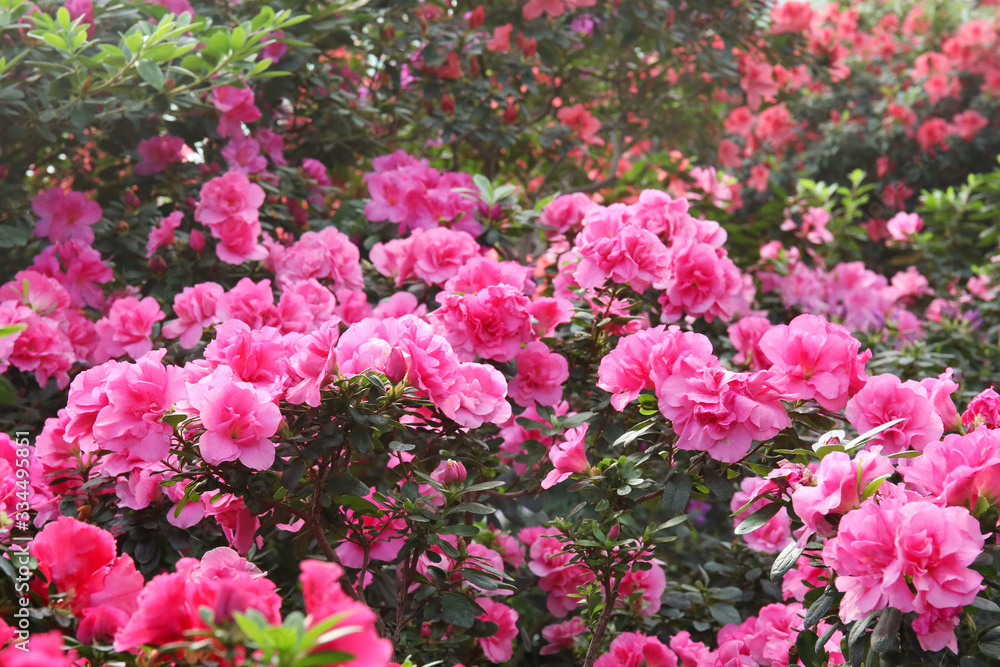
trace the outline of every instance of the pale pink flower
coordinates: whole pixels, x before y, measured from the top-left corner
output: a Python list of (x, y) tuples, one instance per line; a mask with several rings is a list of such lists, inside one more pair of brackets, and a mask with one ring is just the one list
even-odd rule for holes
[(196, 412), (205, 430), (199, 438), (199, 450), (205, 461), (213, 465), (228, 461), (238, 460), (251, 469), (266, 470), (273, 464), (276, 444), (269, 439), (276, 433), (282, 417), (269, 392), (239, 379), (228, 366), (222, 365), (195, 384), (187, 383), (189, 402)]
[(223, 287), (213, 282), (204, 282), (185, 288), (174, 297), (173, 310), (177, 318), (164, 323), (162, 327), (162, 333), (165, 338), (171, 339), (178, 338), (181, 346), (186, 349), (192, 349), (199, 343), (205, 328), (219, 321), (216, 311), (217, 305), (224, 293)]
[(567, 479), (574, 473), (584, 473), (590, 469), (586, 456), (586, 447), (585, 438), (588, 427), (586, 424), (566, 431), (564, 440), (552, 446), (548, 452), (549, 459), (554, 464), (554, 469), (548, 473), (541, 484), (542, 489), (547, 489)]
[(55, 242), (77, 239), (89, 245), (93, 243), (95, 237), (92, 226), (102, 218), (102, 209), (96, 202), (88, 201), (83, 193), (72, 191), (66, 192), (58, 184), (35, 196), (32, 204), (33, 210), (40, 218), (34, 229), (35, 237), (47, 237), (50, 241)]
[(926, 445), (940, 439), (944, 430), (942, 421), (931, 402), (926, 396), (926, 389), (914, 382), (903, 383), (899, 378), (889, 373), (871, 377), (865, 386), (848, 402), (844, 416), (860, 434), (891, 421), (902, 418), (902, 422), (880, 432), (865, 444), (866, 448), (881, 446), (886, 455), (910, 449), (923, 450)]
[(687, 450), (704, 451), (717, 460), (730, 463), (740, 460), (747, 454), (754, 440), (765, 441), (773, 437), (791, 422), (781, 401), (783, 394), (775, 384), (778, 378), (768, 370), (751, 374), (731, 372), (717, 366), (711, 366), (692, 356), (680, 359), (680, 370), (656, 386), (660, 411), (669, 419), (678, 438), (676, 446)]
[(464, 295), (444, 293), (439, 294), (437, 300), (442, 306), (432, 314), (445, 336), (457, 352), (464, 352), (467, 360), (477, 355), (485, 359), (508, 361), (514, 358), (524, 342), (534, 339), (528, 307), (531, 302), (516, 288), (502, 284), (487, 287), (477, 293)]
[(254, 103), (254, 94), (252, 90), (230, 86), (221, 86), (212, 90), (211, 102), (221, 113), (217, 129), (218, 133), (221, 137), (242, 137), (244, 133), (241, 123), (249, 123), (257, 120), (261, 117), (261, 113)]
[(506, 605), (496, 602), (489, 598), (477, 598), (476, 602), (485, 612), (477, 618), (486, 622), (496, 623), (499, 627), (495, 634), (489, 637), (480, 638), (478, 641), (487, 659), (494, 663), (499, 663), (509, 661), (513, 654), (513, 641), (518, 635), (517, 623), (518, 613)]
[(581, 618), (575, 617), (563, 622), (546, 626), (540, 631), (543, 637), (548, 643), (540, 649), (540, 655), (549, 655), (574, 648), (575, 639), (584, 635), (587, 631), (587, 626)]
[(859, 355), (860, 343), (844, 327), (829, 322), (818, 316), (806, 314), (796, 317), (787, 325), (774, 326), (762, 336), (759, 346), (771, 364), (769, 369), (781, 377), (783, 389), (794, 399), (802, 400), (815, 399), (822, 407), (839, 412), (847, 403), (849, 397), (854, 395), (863, 387), (867, 377), (864, 372), (864, 364), (871, 356), (870, 349)]
[(154, 324), (166, 317), (155, 298), (147, 297), (141, 300), (130, 296), (115, 301), (108, 315), (96, 323), (96, 331), (101, 336), (102, 343), (97, 352), (99, 362), (125, 355), (137, 360), (151, 350), (153, 346), (151, 338)]
[(842, 515), (858, 507), (864, 499), (862, 494), (866, 486), (877, 478), (891, 475), (894, 471), (891, 461), (878, 454), (866, 451), (859, 452), (853, 460), (847, 453), (837, 451), (826, 454), (812, 475), (813, 485), (800, 486), (792, 492), (792, 502), (795, 512), (809, 529), (826, 537), (832, 537), (836, 532), (827, 515)]
[(540, 405), (553, 406), (562, 401), (563, 385), (569, 377), (568, 361), (562, 355), (552, 352), (543, 342), (535, 341), (527, 344), (515, 357), (518, 370), (517, 375), (509, 382), (508, 395), (519, 405), (526, 407), (537, 401)]
[(447, 394), (434, 402), (445, 415), (467, 428), (477, 428), (487, 422), (502, 424), (511, 416), (511, 408), (506, 399), (507, 387), (506, 381), (501, 373), (491, 366), (477, 363), (463, 363), (458, 365), (452, 376), (453, 383), (449, 389)]

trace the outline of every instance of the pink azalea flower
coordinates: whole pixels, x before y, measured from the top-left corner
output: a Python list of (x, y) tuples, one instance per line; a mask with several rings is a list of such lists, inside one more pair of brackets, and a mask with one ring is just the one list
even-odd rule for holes
[(174, 299), (173, 309), (177, 318), (164, 323), (161, 332), (166, 339), (178, 339), (181, 346), (186, 349), (192, 349), (199, 343), (205, 328), (219, 321), (216, 312), (217, 305), (224, 293), (223, 287), (213, 282), (207, 282), (184, 288)]
[(196, 384), (187, 383), (189, 402), (196, 411), (205, 430), (199, 440), (199, 452), (208, 463), (216, 465), (222, 462), (238, 460), (251, 469), (266, 470), (273, 464), (276, 444), (269, 439), (275, 434), (282, 419), (280, 411), (266, 390), (256, 388), (249, 383), (240, 381), (229, 366), (220, 366)]
[(853, 461), (849, 455), (843, 452), (832, 452), (823, 457), (817, 470), (812, 473), (813, 485), (801, 486), (792, 492), (793, 509), (809, 529), (826, 537), (832, 537), (836, 531), (826, 517), (830, 515), (842, 515), (858, 507), (862, 501), (862, 492), (870, 482), (880, 477), (891, 475), (894, 471), (891, 461), (876, 453), (864, 451), (858, 453)]
[(1000, 428), (1000, 395), (991, 388), (981, 391), (968, 405), (966, 410), (961, 416), (962, 424), (969, 432), (982, 427), (993, 429)]
[(766, 332), (770, 330), (772, 325), (766, 317), (750, 316), (743, 318), (736, 323), (728, 326), (727, 331), (731, 342), (738, 352), (733, 359), (734, 364), (749, 366), (750, 370), (763, 370), (768, 369), (770, 365), (764, 352), (760, 347), (761, 340)]
[(814, 399), (825, 408), (836, 411), (842, 410), (850, 397), (856, 394), (865, 384), (864, 364), (871, 356), (871, 350), (859, 355), (860, 343), (844, 327), (829, 322), (818, 316), (805, 314), (797, 317), (787, 325), (777, 325), (763, 335), (759, 345), (770, 364), (770, 370), (782, 378), (783, 388), (792, 398), (800, 400)]
[(261, 231), (259, 220), (259, 209), (265, 199), (265, 193), (259, 185), (250, 182), (244, 174), (231, 171), (224, 175), (210, 180), (201, 188), (199, 200), (195, 212), (195, 220), (209, 227), (213, 236), (222, 242), (216, 249), (220, 259), (228, 263), (239, 264), (246, 260), (261, 260), (267, 255), (259, 242)]
[(614, 350), (603, 358), (599, 367), (597, 386), (612, 393), (611, 404), (617, 410), (622, 411), (627, 404), (637, 398), (643, 389), (654, 389), (672, 374), (681, 358), (691, 355), (701, 359), (708, 365), (718, 361), (712, 353), (712, 345), (708, 338), (700, 334), (680, 331), (680, 327), (661, 325), (655, 328), (641, 331), (620, 338)]
[(899, 212), (887, 222), (887, 229), (892, 240), (899, 242), (906, 242), (910, 240), (912, 236), (919, 232), (923, 229), (923, 220), (915, 213), (911, 213)]
[(772, 22), (771, 29), (772, 34), (779, 34), (793, 32), (803, 32), (809, 28), (813, 17), (813, 11), (809, 2), (802, 2), (788, 1), (776, 5), (772, 8), (771, 15)]
[(231, 171), (247, 174), (254, 174), (264, 171), (267, 167), (267, 159), (260, 152), (260, 145), (258, 141), (249, 137), (234, 136), (221, 151)]
[(103, 209), (95, 202), (88, 201), (82, 193), (71, 191), (67, 192), (60, 186), (54, 186), (34, 197), (32, 210), (40, 217), (34, 231), (35, 237), (47, 237), (50, 241), (55, 242), (77, 239), (89, 245), (93, 243), (95, 237), (92, 226), (101, 219)]
[(213, 89), (211, 97), (211, 104), (222, 112), (217, 130), (221, 137), (240, 137), (244, 134), (241, 124), (256, 121), (261, 117), (261, 113), (254, 103), (254, 94), (252, 90), (243, 88), (237, 88), (230, 86), (223, 86)]
[(72, 308), (81, 308), (85, 306), (100, 308), (104, 307), (105, 298), (100, 284), (110, 282), (113, 277), (112, 269), (103, 259), (98, 251), (79, 240), (70, 240), (46, 248), (33, 260), (33, 268), (39, 272), (55, 279), (63, 286), (70, 296)]
[(540, 405), (553, 406), (562, 401), (563, 385), (569, 377), (568, 361), (561, 354), (550, 352), (548, 346), (541, 342), (535, 341), (527, 344), (515, 357), (518, 369), (517, 374), (508, 385), (508, 395), (519, 405), (526, 407), (537, 401)]
[(709, 323), (717, 317), (727, 321), (732, 318), (737, 304), (736, 298), (744, 285), (739, 270), (725, 252), (707, 243), (693, 243), (672, 247), (666, 272), (665, 290), (658, 299), (663, 308), (663, 317), (669, 321), (678, 320), (685, 312), (692, 316), (703, 316)]
[(587, 424), (567, 430), (565, 434), (565, 439), (549, 449), (548, 455), (555, 468), (547, 474), (541, 484), (542, 489), (547, 489), (567, 479), (574, 473), (584, 473), (590, 469), (586, 456), (586, 449), (585, 438), (588, 427)]
[(186, 148), (184, 140), (180, 137), (168, 135), (155, 136), (140, 142), (137, 147), (137, 151), (142, 158), (135, 166), (136, 174), (143, 176), (164, 171), (169, 165), (183, 161), (183, 154)]
[(333, 318), (324, 324), (316, 331), (295, 341), (295, 351), (288, 362), (291, 368), (292, 383), (285, 395), (285, 400), (294, 404), (305, 403), (313, 407), (318, 407), (320, 403), (320, 390), (324, 388), (337, 368), (336, 346), (339, 336), (339, 318)]
[(747, 454), (754, 440), (766, 441), (791, 423), (781, 400), (784, 395), (775, 384), (778, 378), (772, 372), (764, 371), (751, 374), (739, 374), (714, 366), (708, 366), (696, 358), (690, 356), (680, 359), (681, 372), (672, 375), (657, 386), (660, 411), (671, 421), (678, 436), (677, 448), (705, 452), (717, 460), (730, 463), (740, 460)]
[(582, 193), (574, 193), (559, 196), (548, 203), (543, 209), (539, 222), (543, 225), (554, 228), (556, 232), (564, 234), (572, 230), (577, 231), (581, 229), (585, 215), (599, 206), (586, 195)]
[(587, 626), (581, 618), (575, 617), (563, 622), (549, 625), (542, 628), (541, 634), (549, 643), (541, 648), (540, 655), (549, 655), (571, 649), (575, 646), (575, 639), (584, 635), (587, 631)]
[(141, 300), (130, 296), (115, 301), (107, 315), (96, 323), (96, 330), (102, 341), (102, 345), (98, 349), (98, 361), (102, 362), (125, 355), (137, 360), (153, 348), (151, 337), (154, 324), (166, 317), (155, 298), (147, 297)]
[(511, 408), (506, 400), (507, 386), (506, 380), (500, 372), (491, 366), (477, 363), (463, 363), (458, 365), (452, 376), (453, 383), (446, 396), (437, 399), (435, 403), (445, 415), (467, 428), (477, 428), (487, 422), (502, 423), (511, 417)]
[(484, 613), (477, 618), (482, 621), (495, 623), (499, 626), (495, 634), (489, 637), (481, 638), (478, 641), (487, 659), (494, 663), (499, 663), (509, 661), (513, 654), (513, 641), (518, 635), (517, 625), (518, 613), (506, 605), (496, 602), (489, 598), (477, 598), (476, 603), (484, 609)]
[(965, 435), (950, 434), (941, 442), (930, 443), (924, 450), (922, 455), (911, 461), (902, 471), (907, 486), (948, 505), (963, 506), (974, 510), (979, 497), (984, 497), (992, 504), (1000, 499), (1000, 431), (989, 429), (977, 429)]
[(912, 381), (905, 383), (892, 374), (883, 374), (869, 379), (867, 383), (846, 406), (845, 417), (860, 434), (899, 418), (903, 421), (877, 434), (864, 445), (869, 449), (880, 445), (884, 453), (889, 454), (911, 449), (922, 451), (926, 445), (940, 439), (944, 430), (942, 421), (931, 402), (926, 396), (926, 389)]
[(464, 352), (467, 360), (477, 355), (485, 359), (508, 361), (514, 358), (524, 342), (530, 341), (534, 336), (531, 325), (528, 309), (530, 302), (519, 290), (508, 285), (494, 285), (483, 289), (477, 293), (464, 295), (444, 293), (439, 294), (437, 300), (442, 306), (432, 314), (445, 336), (457, 352)]
[(773, 77), (774, 68), (765, 61), (759, 61), (747, 53), (740, 60), (740, 69), (743, 76), (740, 81), (740, 87), (746, 92), (748, 105), (751, 110), (756, 110), (760, 107), (762, 100), (773, 101), (775, 94), (779, 91), (780, 87)]
[(180, 225), (183, 218), (183, 214), (180, 210), (175, 212), (162, 219), (158, 225), (151, 229), (146, 248), (146, 257), (150, 258), (155, 252), (159, 248), (172, 245), (176, 242), (175, 231)]
[(376, 615), (371, 609), (344, 593), (340, 582), (344, 571), (336, 564), (317, 560), (305, 560), (300, 564), (301, 570), (300, 580), (302, 584), (306, 613), (306, 627), (312, 627), (335, 614), (344, 616), (333, 628), (353, 627), (358, 629), (321, 645), (315, 651), (340, 651), (351, 655), (351, 660), (343, 663), (344, 667), (380, 667), (389, 664), (393, 650), (391, 642), (379, 636), (375, 627)]
[(631, 667), (644, 664), (648, 667), (678, 667), (677, 656), (655, 637), (649, 637), (637, 632), (623, 632), (613, 639), (606, 654), (599, 657), (595, 663), (595, 667)]
[(607, 207), (594, 208), (586, 216), (583, 229), (574, 241), (581, 260), (575, 271), (576, 282), (582, 287), (588, 289), (601, 287), (610, 279), (613, 283), (629, 285), (637, 292), (643, 292), (651, 286), (662, 286), (666, 281), (670, 256), (667, 249), (655, 234), (637, 225), (628, 223), (623, 219), (628, 207), (620, 203)]
[(92, 447), (130, 455), (147, 462), (162, 460), (168, 454), (173, 428), (162, 419), (185, 394), (181, 369), (171, 366), (164, 366), (161, 361), (166, 351), (161, 349), (147, 354), (133, 363), (109, 363), (88, 371), (92, 376), (78, 376), (70, 390), (67, 409), (71, 417), (69, 434), (91, 436), (94, 443)]
[(335, 289), (359, 290), (364, 286), (359, 251), (356, 245), (350, 241), (348, 236), (331, 226), (324, 228), (318, 232), (307, 232), (290, 248), (284, 252), (274, 266), (277, 285), (283, 289), (294, 283), (310, 279), (330, 279)]

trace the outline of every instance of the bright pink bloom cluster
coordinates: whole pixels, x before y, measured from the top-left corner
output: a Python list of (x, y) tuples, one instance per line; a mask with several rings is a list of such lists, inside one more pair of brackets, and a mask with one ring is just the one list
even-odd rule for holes
[(222, 261), (232, 264), (240, 264), (248, 260), (262, 260), (267, 255), (260, 241), (261, 228), (259, 220), (259, 210), (265, 199), (264, 189), (248, 180), (245, 174), (231, 170), (226, 174), (208, 181), (201, 189), (199, 200), (194, 214), (195, 220), (209, 227), (214, 238), (218, 239), (217, 254)]
[(381, 274), (394, 279), (397, 287), (414, 277), (430, 285), (443, 285), (458, 274), (463, 265), (480, 254), (480, 246), (470, 234), (442, 227), (424, 230), (415, 228), (409, 237), (376, 244), (371, 251), (371, 262)]
[(478, 199), (470, 176), (460, 172), (441, 173), (429, 166), (426, 160), (418, 160), (402, 151), (373, 160), (374, 171), (365, 175), (371, 198), (364, 210), (366, 218), (373, 222), (387, 221), (398, 224), (401, 235), (409, 229), (429, 229), (440, 226), (450, 227), (477, 236), (481, 230), (481, 226), (472, 215)]
[[(837, 536), (825, 543), (822, 559), (836, 572), (836, 587), (846, 595), (839, 606), (843, 621), (855, 620), (880, 607), (890, 606), (905, 612), (941, 615), (953, 618), (956, 610), (971, 603), (980, 589), (981, 575), (969, 567), (983, 550), (984, 541), (978, 522), (963, 507), (942, 507), (900, 491), (884, 496), (880, 502), (869, 498), (860, 508), (845, 515), (840, 522)], [(957, 650), (953, 634), (945, 643)]]

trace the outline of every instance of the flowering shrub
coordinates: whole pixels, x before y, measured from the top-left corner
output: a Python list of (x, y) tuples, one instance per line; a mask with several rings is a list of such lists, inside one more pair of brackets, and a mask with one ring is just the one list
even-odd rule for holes
[[(0, 0), (0, 119), (28, 118), (22, 133), (0, 125), (0, 242), (8, 256), (0, 275), (0, 572), (0, 663), (15, 665), (424, 665), (519, 664), (678, 667), (821, 665), (986, 665), (1000, 659), (997, 536), (1000, 513), (1000, 398), (994, 389), (1000, 316), (996, 298), (1000, 174), (975, 161), (995, 148), (995, 4), (968, 8), (825, 7), (546, 0), (464, 7), (432, 2), (346, 3), (275, 10), (241, 6), (71, 1), (60, 7)], [(865, 88), (879, 91), (850, 107), (866, 124), (825, 112)], [(683, 145), (670, 134), (694, 125)], [(937, 182), (924, 166), (948, 170)]]

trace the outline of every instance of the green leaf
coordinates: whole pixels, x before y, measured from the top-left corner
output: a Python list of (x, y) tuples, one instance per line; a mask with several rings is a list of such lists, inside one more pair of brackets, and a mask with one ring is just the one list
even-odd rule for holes
[(471, 178), (484, 197), (488, 196), (492, 191), (492, 184), (488, 178), (480, 174), (476, 174)]
[(630, 444), (655, 427), (658, 422), (654, 419), (648, 419), (636, 425), (613, 442), (612, 447), (624, 446)]
[(684, 522), (688, 518), (686, 514), (683, 514), (663, 522), (656, 527), (653, 532), (655, 533), (680, 524)]
[(869, 430), (849, 442), (845, 444), (845, 448), (849, 453), (853, 449), (861, 447), (866, 442), (871, 439), (876, 435), (901, 422), (905, 421), (906, 418), (897, 418), (879, 426)]
[(324, 652), (314, 653), (299, 658), (294, 662), (294, 667), (325, 667), (329, 665), (339, 665), (354, 661), (355, 655), (341, 651), (322, 651)]
[(463, 595), (448, 592), (442, 596), (442, 611), (445, 621), (452, 623), (460, 627), (467, 628), (471, 627), (475, 621), (476, 617), (484, 613), (483, 609), (469, 598)]
[(734, 624), (739, 625), (743, 620), (741, 616), (734, 606), (724, 603), (717, 603), (709, 606), (709, 612), (714, 620), (723, 625)]
[(459, 512), (467, 512), (479, 515), (489, 515), (496, 512), (496, 509), (480, 503), (463, 503), (457, 506), (450, 511), (449, 514)]
[(891, 648), (898, 633), (902, 618), (902, 612), (889, 606), (881, 616), (873, 631), (871, 640), (872, 649), (878, 653), (883, 653)]
[(793, 542), (787, 546), (779, 553), (772, 566), (770, 577), (773, 581), (783, 578), (787, 572), (794, 568), (797, 561), (804, 551), (804, 549), (798, 546)]
[(678, 514), (684, 512), (689, 501), (693, 485), (691, 477), (686, 473), (677, 473), (670, 477), (665, 484), (661, 504), (664, 510), (672, 514)]
[(480, 533), (480, 529), (473, 525), (459, 524), (452, 526), (447, 526), (442, 528), (437, 531), (440, 534), (458, 535), (468, 537), (475, 537)]
[(482, 571), (473, 569), (462, 569), (460, 572), (461, 576), (472, 584), (484, 590), (492, 591), (498, 589), (498, 581)]
[(23, 323), (14, 324), (0, 327), (0, 338), (11, 335), (17, 333), (26, 329), (27, 324)]
[(234, 50), (241, 48), (246, 43), (246, 32), (243, 27), (238, 26), (232, 30), (230, 38), (230, 44)]
[(891, 473), (877, 478), (868, 483), (863, 490), (862, 499), (866, 499), (874, 496), (885, 481), (893, 475)]
[(143, 80), (158, 90), (162, 90), (165, 85), (166, 79), (162, 70), (158, 64), (151, 60), (143, 60), (136, 64), (136, 69)]
[(19, 398), (15, 388), (6, 377), (0, 376), (0, 405), (13, 405), (17, 403)]
[(705, 468), (702, 476), (705, 484), (712, 493), (722, 500), (728, 501), (732, 498), (734, 491), (731, 483), (727, 480), (722, 479), (714, 470)]
[(814, 626), (828, 614), (837, 598), (837, 593), (835, 589), (827, 588), (824, 592), (809, 608), (803, 621), (803, 628), (808, 629)]
[(63, 37), (54, 33), (48, 33), (48, 32), (41, 35), (45, 42), (58, 49), (63, 50), (68, 50), (67, 44)]
[(777, 514), (781, 510), (783, 506), (777, 503), (772, 502), (765, 505), (760, 509), (756, 511), (736, 526), (734, 532), (738, 535), (745, 535), (758, 529)]

